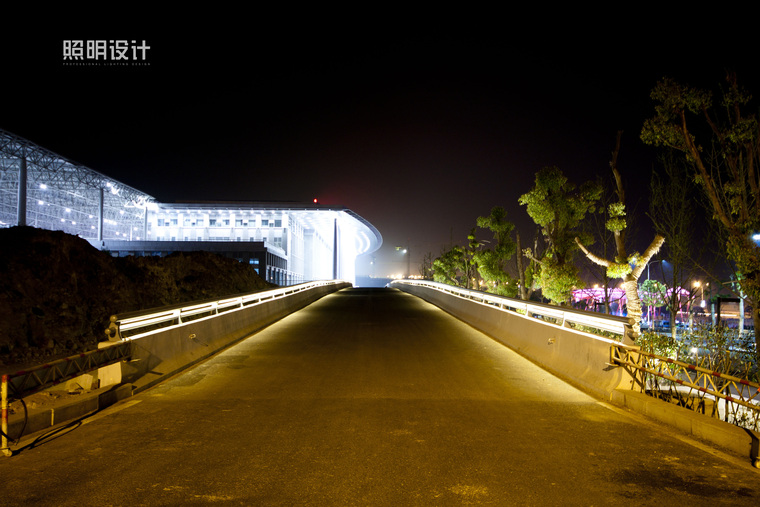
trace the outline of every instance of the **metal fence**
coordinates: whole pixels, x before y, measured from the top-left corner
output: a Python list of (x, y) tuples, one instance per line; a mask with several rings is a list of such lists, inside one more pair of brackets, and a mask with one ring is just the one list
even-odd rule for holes
[(747, 380), (667, 357), (645, 352), (636, 347), (620, 344), (612, 347), (612, 362), (626, 368), (634, 379), (634, 387), (653, 396), (745, 428), (755, 430), (760, 430), (760, 384)]
[(129, 359), (132, 353), (131, 343), (127, 342), (121, 342), (91, 351), (68, 357), (20, 371), (15, 373), (2, 375), (2, 383), (0, 387), (0, 407), (2, 411), (0, 429), (0, 451), (5, 456), (10, 456), (9, 442), (13, 440), (8, 434), (9, 405), (11, 400), (19, 399), (44, 389), (61, 383), (102, 367)]
[(749, 380), (661, 355), (645, 352), (623, 337), (629, 336), (630, 322), (627, 318), (617, 317), (520, 300), (428, 281), (406, 280), (397, 280), (390, 284), (406, 284), (423, 286), (529, 317), (598, 334), (613, 334), (619, 341), (611, 346), (611, 363), (624, 367), (634, 380), (633, 388), (659, 398), (747, 429), (760, 430), (760, 384)]

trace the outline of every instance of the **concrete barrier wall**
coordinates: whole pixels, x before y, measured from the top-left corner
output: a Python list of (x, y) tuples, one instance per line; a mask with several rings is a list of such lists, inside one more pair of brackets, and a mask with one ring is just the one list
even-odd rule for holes
[(145, 389), (191, 366), (253, 333), (302, 308), (328, 294), (350, 286), (348, 282), (316, 287), (283, 297), (267, 300), (257, 304), (190, 321), (135, 338), (133, 342), (133, 353), (131, 362), (101, 368), (98, 373), (101, 387), (122, 382), (132, 383), (135, 392)]
[(610, 348), (615, 341), (542, 321), (475, 301), (459, 297), (420, 285), (395, 284), (394, 287), (424, 299), (490, 336), (561, 378), (609, 402), (616, 388), (631, 388), (632, 378), (623, 368), (610, 365)]
[(743, 458), (748, 457), (755, 467), (760, 468), (760, 437), (754, 432), (655, 398), (632, 389), (633, 379), (624, 368), (610, 365), (610, 349), (613, 342), (603, 338), (544, 322), (509, 311), (433, 289), (422, 285), (394, 284), (394, 287), (424, 299), (487, 334), (561, 378), (598, 397), (615, 405), (622, 406), (668, 425), (687, 435), (710, 443)]
[[(64, 424), (109, 406), (184, 370), (326, 295), (352, 285), (348, 283), (335, 283), (318, 286), (285, 296), (280, 296), (255, 304), (158, 330), (131, 340), (133, 348), (132, 360), (103, 367), (54, 386), (49, 389), (69, 391), (75, 387), (85, 387), (89, 394), (41, 407), (26, 407), (29, 412), (19, 412), (9, 417), (9, 434), (17, 438)], [(113, 342), (102, 342), (103, 347)]]

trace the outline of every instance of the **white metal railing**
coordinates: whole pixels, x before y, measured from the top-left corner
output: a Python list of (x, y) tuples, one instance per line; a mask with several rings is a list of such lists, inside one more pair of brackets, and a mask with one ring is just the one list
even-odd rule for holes
[(111, 316), (110, 323), (105, 333), (110, 340), (127, 339), (136, 339), (141, 335), (157, 329), (180, 324), (199, 318), (218, 314), (235, 309), (253, 306), (275, 299), (282, 298), (301, 292), (322, 286), (347, 283), (339, 280), (329, 280), (325, 281), (316, 281), (275, 289), (240, 295), (215, 301), (207, 301), (194, 303), (184, 306), (170, 307), (129, 313)]
[(629, 317), (614, 316), (569, 308), (560, 307), (532, 301), (521, 300), (484, 292), (466, 289), (441, 283), (423, 280), (394, 280), (391, 284), (405, 284), (426, 287), (458, 297), (467, 299), (498, 308), (504, 311), (510, 311), (531, 318), (542, 320), (549, 318), (554, 320), (558, 325), (567, 327), (569, 325), (584, 326), (591, 329), (619, 335), (621, 340), (626, 341), (626, 337), (630, 337), (632, 321)]

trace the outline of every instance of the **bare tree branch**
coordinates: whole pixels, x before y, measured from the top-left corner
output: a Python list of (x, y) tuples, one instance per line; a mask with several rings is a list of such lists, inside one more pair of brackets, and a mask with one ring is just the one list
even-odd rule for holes
[(604, 267), (608, 267), (612, 265), (612, 262), (606, 259), (604, 259), (592, 253), (583, 245), (578, 237), (576, 237), (575, 241), (586, 256), (590, 260), (596, 264)]
[(652, 242), (640, 258), (636, 266), (631, 272), (630, 276), (638, 280), (650, 259), (656, 254), (665, 242), (664, 236), (657, 234)]

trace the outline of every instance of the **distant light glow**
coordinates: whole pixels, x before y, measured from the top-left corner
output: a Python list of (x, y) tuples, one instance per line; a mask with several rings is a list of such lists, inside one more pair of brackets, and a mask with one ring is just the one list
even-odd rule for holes
[[(593, 299), (597, 302), (603, 302), (605, 298), (605, 292), (604, 288), (600, 288), (596, 286), (593, 288), (579, 289), (573, 290), (573, 297), (576, 302), (585, 299)], [(607, 291), (608, 297), (612, 300), (619, 300), (625, 298), (625, 291), (621, 288), (608, 288)]]

